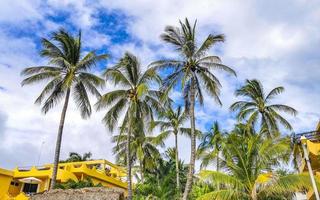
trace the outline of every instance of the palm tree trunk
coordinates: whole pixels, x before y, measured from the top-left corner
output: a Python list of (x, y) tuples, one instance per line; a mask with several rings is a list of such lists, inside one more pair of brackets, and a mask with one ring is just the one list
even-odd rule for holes
[(195, 163), (196, 145), (195, 126), (195, 115), (194, 111), (195, 105), (195, 81), (193, 77), (191, 81), (190, 94), (190, 108), (189, 115), (190, 113), (191, 132), (191, 154), (190, 158), (189, 171), (187, 177), (187, 181), (184, 192), (183, 196), (183, 200), (187, 200), (189, 192), (191, 191), (193, 182), (194, 167)]
[(253, 200), (258, 200), (257, 195), (256, 189), (256, 185), (255, 183), (252, 189), (251, 195), (251, 199)]
[(56, 143), (54, 161), (52, 176), (52, 179), (50, 187), (50, 189), (54, 189), (55, 185), (56, 185), (56, 181), (58, 169), (58, 166), (60, 155), (61, 144), (63, 131), (66, 114), (67, 111), (70, 94), (70, 89), (68, 89), (66, 95), (64, 104), (61, 115), (60, 121), (57, 138)]
[[(218, 173), (220, 169), (218, 168), (220, 168), (219, 163), (220, 162), (219, 159), (219, 155), (218, 155), (216, 159), (216, 163), (217, 161), (216, 166), (216, 170)], [(219, 152), (217, 153), (219, 154)]]
[[(130, 148), (131, 138), (131, 134), (129, 130), (129, 133), (127, 135), (127, 146), (126, 150), (127, 166), (127, 176), (128, 192), (128, 196), (127, 200), (132, 200), (132, 191), (131, 174), (131, 159), (130, 154), (131, 156)], [(131, 125), (129, 122), (129, 126)], [(130, 130), (130, 127), (129, 128)]]
[[(219, 157), (219, 150), (218, 153), (216, 160), (217, 164), (216, 162), (216, 170), (218, 173), (220, 169), (219, 162), (220, 162)], [(218, 183), (217, 188), (217, 190), (220, 190), (220, 183)]]
[(176, 170), (176, 183), (177, 191), (180, 197), (180, 184), (179, 169), (179, 162), (178, 147), (178, 133), (176, 132), (174, 133), (175, 137), (175, 146), (176, 150), (175, 154)]
[(144, 172), (143, 167), (143, 163), (140, 159), (140, 172), (141, 178), (141, 182), (144, 183)]

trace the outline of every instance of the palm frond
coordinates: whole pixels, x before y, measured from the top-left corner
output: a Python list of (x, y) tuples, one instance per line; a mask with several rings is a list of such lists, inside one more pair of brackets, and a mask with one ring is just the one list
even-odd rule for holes
[(226, 37), (222, 34), (218, 35), (214, 35), (210, 34), (208, 36), (202, 44), (195, 54), (196, 59), (197, 58), (201, 58), (200, 57), (204, 56), (211, 47), (218, 42), (224, 42), (225, 38)]
[(86, 91), (86, 89), (82, 82), (79, 82), (74, 86), (73, 91), (73, 95), (75, 102), (77, 106), (80, 110), (81, 114), (81, 117), (85, 119), (89, 117), (90, 116), (92, 111), (91, 106), (88, 95)]

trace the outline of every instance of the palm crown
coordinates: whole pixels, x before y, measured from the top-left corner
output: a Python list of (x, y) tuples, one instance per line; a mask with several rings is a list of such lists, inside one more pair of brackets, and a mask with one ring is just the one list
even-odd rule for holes
[(107, 54), (98, 55), (93, 51), (91, 51), (82, 57), (81, 52), (82, 47), (81, 44), (81, 33), (80, 31), (78, 37), (74, 37), (65, 31), (61, 30), (52, 34), (52, 42), (44, 38), (41, 40), (43, 48), (40, 55), (49, 59), (49, 66), (44, 66), (30, 67), (23, 70), (21, 74), (28, 77), (22, 81), (22, 85), (33, 84), (42, 81), (49, 81), (42, 91), (38, 98), (36, 99), (35, 103), (42, 104), (43, 102), (42, 110), (45, 114), (58, 103), (68, 93), (72, 90), (74, 100), (80, 109), (82, 118), (86, 118), (89, 117), (92, 111), (88, 95), (88, 92), (100, 98), (100, 94), (96, 87), (104, 87), (104, 80), (95, 75), (88, 72), (96, 63), (107, 58)]
[(182, 111), (182, 107), (178, 106), (176, 110), (173, 109), (171, 105), (167, 107), (167, 109), (163, 112), (159, 113), (159, 120), (154, 122), (152, 126), (158, 126), (162, 132), (163, 133), (167, 133), (167, 135), (173, 134), (177, 134), (181, 133), (185, 134), (189, 134), (190, 130), (188, 128), (184, 128), (183, 125), (186, 121), (188, 117), (186, 113)]
[(63, 162), (74, 162), (85, 161), (90, 160), (90, 159), (92, 155), (92, 153), (90, 152), (85, 153), (82, 155), (76, 152), (70, 152), (69, 154), (69, 158), (68, 158)]
[[(213, 74), (211, 70), (216, 69), (220, 69), (235, 75), (236, 73), (229, 67), (222, 64), (219, 56), (207, 55), (209, 49), (219, 42), (224, 42), (224, 35), (214, 35), (210, 34), (200, 46), (197, 44), (196, 37), (196, 22), (192, 27), (186, 18), (185, 23), (180, 22), (181, 28), (170, 26), (165, 27), (165, 33), (160, 36), (166, 42), (173, 45), (182, 56), (183, 60), (162, 60), (154, 62), (149, 66), (160, 69), (163, 68), (167, 68), (173, 70), (173, 73), (164, 79), (163, 87), (169, 89), (181, 81), (184, 92), (185, 101), (189, 102), (188, 96), (190, 95), (191, 84), (195, 88), (198, 99), (201, 104), (203, 103), (203, 99), (202, 84), (207, 91), (220, 105), (219, 92), (221, 85), (217, 77)], [(188, 107), (189, 103), (186, 104)]]
[(260, 127), (266, 127), (269, 133), (279, 130), (278, 123), (279, 123), (289, 130), (292, 130), (292, 127), (288, 121), (277, 112), (281, 111), (295, 116), (298, 113), (295, 109), (289, 106), (281, 104), (270, 104), (272, 99), (284, 91), (284, 87), (277, 87), (273, 89), (266, 95), (265, 95), (262, 84), (257, 80), (247, 80), (246, 85), (237, 90), (236, 91), (236, 96), (243, 96), (249, 99), (248, 100), (238, 101), (231, 105), (230, 109), (233, 111), (238, 111), (237, 118), (240, 120), (248, 119), (248, 124), (255, 123), (259, 120), (259, 114), (262, 126)]
[(216, 159), (216, 168), (218, 172), (220, 167), (219, 164), (219, 154), (222, 149), (223, 144), (226, 133), (222, 132), (218, 123), (219, 122), (214, 122), (214, 123), (210, 131), (202, 135), (202, 139), (201, 142), (198, 147), (198, 153), (197, 151), (198, 156), (202, 161), (201, 166), (199, 167), (204, 168), (208, 166), (208, 165)]
[[(142, 130), (130, 135), (131, 139), (130, 138), (131, 143), (130, 150), (132, 148), (130, 161), (131, 159), (132, 163), (139, 161), (140, 172), (142, 181), (143, 181), (143, 174), (146, 169), (150, 169), (154, 167), (156, 161), (160, 156), (157, 146), (164, 147), (163, 135), (153, 136), (146, 136)], [(116, 156), (118, 163), (126, 164), (126, 160), (123, 158), (126, 158), (126, 154), (127, 134), (121, 134), (113, 136), (112, 141), (118, 144), (113, 147), (113, 151)]]
[(154, 81), (159, 82), (161, 81), (160, 77), (156, 74), (154, 70), (150, 69), (142, 73), (140, 64), (135, 56), (127, 52), (121, 60), (113, 67), (106, 70), (104, 74), (107, 80), (112, 81), (116, 86), (120, 86), (120, 88), (109, 92), (103, 95), (96, 104), (98, 111), (108, 106), (112, 106), (104, 116), (103, 120), (109, 129), (113, 130), (119, 119), (119, 114), (123, 111), (125, 112), (125, 116), (120, 127), (127, 128), (128, 126), (130, 115), (137, 119), (144, 117), (148, 119), (153, 119), (153, 110), (160, 110), (161, 106), (159, 102), (160, 92), (151, 88), (150, 87), (150, 83)]

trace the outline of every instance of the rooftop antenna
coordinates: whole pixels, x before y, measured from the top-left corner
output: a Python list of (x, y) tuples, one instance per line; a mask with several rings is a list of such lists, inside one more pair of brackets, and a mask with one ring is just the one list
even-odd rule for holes
[(40, 161), (43, 147), (45, 143), (45, 139), (44, 139), (41, 144), (40, 147), (38, 156), (37, 165), (38, 167), (40, 165)]

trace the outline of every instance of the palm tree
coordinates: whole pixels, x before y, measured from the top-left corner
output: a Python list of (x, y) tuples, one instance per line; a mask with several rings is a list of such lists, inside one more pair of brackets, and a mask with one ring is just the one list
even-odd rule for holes
[(216, 171), (220, 171), (220, 164), (219, 155), (223, 146), (224, 138), (226, 134), (221, 131), (218, 123), (216, 120), (213, 125), (210, 131), (206, 133), (202, 136), (202, 140), (198, 148), (198, 156), (202, 163), (201, 164), (200, 168), (204, 168), (208, 166), (209, 164), (215, 160), (216, 166)]
[(104, 94), (96, 104), (98, 111), (108, 106), (109, 108), (103, 119), (103, 121), (112, 132), (120, 119), (120, 114), (123, 113), (124, 115), (123, 119), (120, 124), (120, 134), (127, 132), (126, 155), (128, 190), (128, 199), (132, 200), (131, 170), (131, 153), (130, 149), (131, 145), (131, 134), (135, 134), (144, 129), (145, 124), (153, 119), (154, 110), (160, 111), (161, 107), (159, 100), (161, 93), (158, 91), (150, 88), (149, 84), (153, 81), (160, 82), (160, 78), (153, 69), (149, 69), (143, 72), (141, 70), (141, 66), (136, 56), (133, 55), (127, 52), (114, 67), (107, 69), (104, 74), (107, 80), (111, 81), (120, 88)]
[(69, 154), (69, 158), (68, 158), (63, 162), (73, 162), (86, 161), (90, 160), (90, 159), (92, 155), (92, 153), (90, 152), (85, 153), (82, 155), (81, 155), (78, 153), (74, 152), (70, 152)]
[[(183, 125), (187, 119), (187, 115), (184, 111), (183, 113), (180, 105), (176, 110), (173, 109), (171, 105), (169, 105), (166, 110), (159, 115), (159, 120), (154, 122), (154, 127), (158, 126), (162, 132), (161, 134), (169, 136), (169, 135), (173, 134), (175, 138), (175, 160), (179, 161), (178, 146), (178, 134), (185, 134), (191, 131), (187, 128), (182, 127), (184, 126)], [(176, 166), (176, 183), (177, 191), (180, 191), (180, 183), (179, 176), (180, 178), (179, 171), (179, 162), (176, 162), (175, 161)]]
[[(131, 152), (131, 157), (130, 159), (133, 164), (138, 160), (141, 181), (140, 182), (144, 183), (144, 173), (146, 169), (150, 169), (155, 167), (155, 163), (157, 159), (161, 156), (156, 146), (165, 147), (164, 140), (167, 136), (166, 133), (155, 136), (146, 136), (143, 131), (139, 131), (141, 132), (131, 134), (131, 142), (130, 146)], [(118, 143), (113, 147), (113, 152), (116, 156), (117, 163), (126, 164), (126, 149), (127, 137), (128, 137), (126, 133), (121, 133), (123, 134), (113, 136), (112, 141)]]
[(285, 91), (283, 87), (277, 87), (273, 89), (266, 95), (265, 95), (262, 84), (257, 80), (247, 80), (245, 85), (236, 91), (236, 96), (244, 96), (249, 100), (245, 100), (236, 102), (230, 106), (230, 110), (238, 112), (237, 117), (239, 121), (246, 119), (248, 122), (248, 124), (255, 124), (259, 119), (260, 114), (261, 127), (265, 127), (267, 130), (267, 135), (271, 136), (278, 132), (279, 128), (278, 124), (282, 124), (285, 129), (292, 130), (292, 127), (288, 121), (284, 117), (279, 114), (279, 112), (283, 112), (294, 116), (298, 113), (295, 109), (289, 106), (281, 104), (270, 104), (273, 98)]
[(188, 177), (183, 197), (184, 200), (186, 200), (192, 187), (194, 168), (196, 153), (196, 139), (195, 116), (194, 110), (196, 98), (202, 106), (203, 102), (203, 93), (202, 88), (205, 88), (208, 93), (215, 99), (218, 104), (222, 104), (219, 98), (219, 93), (221, 85), (218, 79), (212, 72), (213, 69), (219, 69), (235, 75), (235, 72), (230, 68), (222, 64), (220, 58), (217, 56), (207, 55), (209, 49), (216, 44), (224, 41), (224, 35), (214, 35), (210, 34), (201, 45), (197, 45), (196, 30), (196, 21), (192, 27), (187, 18), (183, 24), (180, 20), (180, 27), (168, 26), (165, 29), (165, 33), (161, 35), (162, 40), (174, 46), (177, 51), (181, 56), (182, 60), (163, 60), (157, 61), (151, 64), (150, 67), (158, 69), (168, 69), (172, 71), (172, 73), (166, 77), (163, 83), (163, 88), (167, 89), (167, 91), (176, 85), (180, 83), (182, 87), (185, 103), (185, 107), (190, 117), (191, 131), (191, 154), (189, 168)]
[(90, 93), (99, 98), (100, 94), (96, 87), (104, 87), (104, 80), (93, 74), (88, 72), (97, 62), (104, 60), (108, 57), (106, 54), (98, 55), (93, 50), (83, 56), (82, 53), (82, 49), (81, 32), (75, 37), (62, 29), (52, 34), (51, 41), (47, 39), (43, 38), (42, 43), (43, 48), (40, 54), (43, 57), (48, 59), (49, 66), (42, 66), (30, 67), (23, 70), (21, 74), (26, 77), (22, 82), (22, 86), (29, 84), (37, 83), (45, 80), (47, 84), (44, 88), (35, 102), (37, 104), (42, 104), (42, 112), (46, 114), (49, 110), (55, 106), (64, 98), (64, 103), (61, 115), (57, 138), (55, 151), (53, 172), (52, 176), (52, 180), (50, 188), (53, 189), (56, 183), (57, 170), (60, 154), (62, 136), (67, 109), (71, 92), (75, 102), (81, 113), (82, 118), (86, 119), (90, 116), (92, 111), (88, 93)]
[[(225, 143), (222, 149), (222, 158), (225, 165), (225, 171), (226, 173), (214, 171), (202, 171), (199, 176), (205, 181), (214, 184), (222, 184), (222, 187), (218, 190), (206, 194), (199, 198), (200, 200), (213, 199), (229, 200), (234, 199), (246, 199), (250, 200), (265, 199), (271, 199), (278, 195), (292, 196), (296, 192), (312, 188), (309, 178), (307, 174), (291, 175), (286, 175), (284, 176), (278, 173), (274, 169), (282, 163), (287, 162), (290, 155), (290, 147), (289, 138), (283, 138), (279, 136), (275, 138), (266, 138), (260, 133), (255, 133), (253, 129), (246, 133), (246, 126), (238, 126), (236, 131), (226, 136)], [(240, 133), (238, 129), (244, 129)]]

